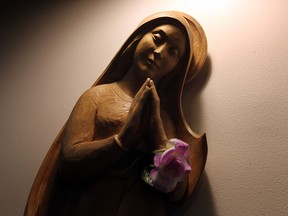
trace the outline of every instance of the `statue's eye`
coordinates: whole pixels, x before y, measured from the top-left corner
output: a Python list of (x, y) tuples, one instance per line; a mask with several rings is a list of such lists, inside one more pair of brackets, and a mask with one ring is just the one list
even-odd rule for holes
[(163, 40), (163, 38), (160, 33), (153, 33), (152, 35), (153, 39), (156, 44), (161, 44)]
[(169, 50), (169, 54), (172, 56), (177, 57), (179, 57), (179, 50), (176, 48), (170, 48)]

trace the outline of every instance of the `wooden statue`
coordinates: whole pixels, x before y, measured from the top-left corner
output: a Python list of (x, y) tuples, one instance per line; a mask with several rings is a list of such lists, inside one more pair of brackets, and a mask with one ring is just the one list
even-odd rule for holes
[(206, 137), (195, 134), (189, 127), (184, 118), (181, 105), (181, 98), (183, 86), (196, 76), (202, 67), (205, 61), (207, 53), (207, 46), (205, 34), (198, 22), (190, 16), (181, 12), (170, 11), (154, 14), (146, 18), (142, 22), (127, 40), (97, 81), (78, 100), (67, 122), (53, 143), (42, 164), (32, 187), (27, 203), (24, 216), (62, 215), (118, 215), (166, 215), (166, 205), (174, 201), (183, 200), (195, 190), (204, 168), (207, 155)]

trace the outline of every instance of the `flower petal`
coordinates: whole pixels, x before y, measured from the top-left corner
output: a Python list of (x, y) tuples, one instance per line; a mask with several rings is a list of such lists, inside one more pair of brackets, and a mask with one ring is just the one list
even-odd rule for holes
[(177, 184), (177, 181), (174, 179), (169, 178), (165, 178), (159, 170), (157, 177), (157, 178), (154, 179), (152, 178), (153, 187), (157, 188), (156, 189), (166, 193), (170, 192), (174, 190)]
[(175, 145), (175, 149), (177, 149), (178, 154), (181, 154), (185, 156), (186, 157), (190, 156), (189, 155), (189, 144), (188, 144), (181, 140), (176, 138), (172, 139), (171, 140), (170, 138), (169, 143), (173, 143)]
[(154, 157), (154, 163), (155, 167), (159, 167), (160, 166), (161, 156), (162, 158), (162, 153), (157, 153), (159, 154), (155, 154)]
[(162, 154), (162, 156), (160, 162), (160, 166), (168, 164), (173, 158), (174, 153), (175, 155), (175, 148), (171, 148), (167, 150)]
[(159, 170), (157, 168), (153, 168), (150, 172), (150, 176), (152, 180), (152, 182), (156, 181), (158, 174)]

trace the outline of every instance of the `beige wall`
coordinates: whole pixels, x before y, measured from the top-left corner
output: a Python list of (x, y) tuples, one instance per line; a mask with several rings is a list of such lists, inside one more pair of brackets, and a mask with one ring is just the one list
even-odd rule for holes
[(164, 10), (181, 10), (194, 16), (202, 25), (206, 32), (209, 44), (209, 60), (204, 74), (196, 80), (201, 84), (192, 83), (186, 89), (184, 96), (184, 107), (188, 122), (197, 133), (207, 132), (209, 152), (205, 175), (193, 204), (181, 210), (181, 215), (219, 215), (223, 216), (240, 215), (287, 215), (288, 211), (288, 156), (287, 134), (288, 122), (288, 36), (288, 2), (284, 0), (185, 0), (164, 0), (152, 1), (135, 0), (111, 1), (99, 1), (52, 4), (19, 11), (3, 17), (1, 30), (0, 67), (1, 133), (0, 170), (0, 215), (22, 215), (28, 194), (34, 178), (47, 150), (68, 116), (79, 95), (94, 82), (123, 42), (145, 15)]

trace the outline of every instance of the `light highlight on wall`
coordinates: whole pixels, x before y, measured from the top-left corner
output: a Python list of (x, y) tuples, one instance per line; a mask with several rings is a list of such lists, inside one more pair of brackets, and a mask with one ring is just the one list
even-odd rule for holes
[(206, 13), (213, 13), (217, 11), (217, 14), (221, 13), (231, 9), (240, 4), (240, 1), (238, 0), (233, 1), (229, 0), (193, 0), (174, 0), (172, 4), (172, 6), (179, 8), (179, 6), (181, 10), (186, 11), (192, 10), (199, 11)]

